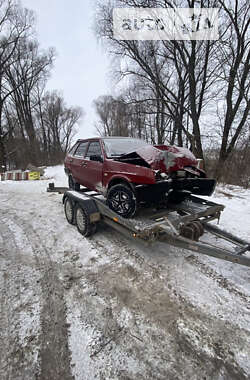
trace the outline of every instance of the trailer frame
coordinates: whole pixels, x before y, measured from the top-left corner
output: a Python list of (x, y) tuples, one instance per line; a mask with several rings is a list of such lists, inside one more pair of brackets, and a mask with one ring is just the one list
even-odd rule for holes
[[(170, 203), (164, 208), (157, 210), (155, 208), (143, 210), (145, 225), (140, 226), (140, 220), (136, 218), (130, 219), (123, 218), (110, 209), (106, 204), (104, 199), (100, 193), (84, 188), (79, 191), (71, 190), (65, 187), (55, 187), (52, 182), (47, 189), (48, 192), (57, 192), (63, 195), (63, 204), (68, 199), (70, 200), (72, 216), (72, 221), (68, 220), (66, 208), (65, 213), (68, 221), (77, 226), (79, 232), (85, 236), (89, 236), (95, 232), (97, 223), (103, 222), (130, 238), (137, 239), (147, 244), (152, 244), (155, 242), (159, 242), (198, 253), (225, 260), (234, 263), (250, 267), (250, 256), (245, 256), (246, 252), (250, 252), (250, 243), (218, 227), (210, 222), (217, 219), (219, 223), (220, 216), (224, 209), (224, 206), (195, 196), (191, 196), (186, 200), (178, 204)], [(227, 241), (233, 246), (232, 249), (213, 244), (208, 241), (200, 241), (200, 238), (209, 234), (214, 236), (222, 241)], [(83, 224), (83, 228), (79, 227), (79, 219)]]

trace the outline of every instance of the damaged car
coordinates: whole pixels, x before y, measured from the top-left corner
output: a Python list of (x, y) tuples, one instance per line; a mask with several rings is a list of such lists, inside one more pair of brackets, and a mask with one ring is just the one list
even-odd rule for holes
[(215, 187), (215, 180), (207, 178), (205, 172), (197, 167), (198, 162), (194, 155), (187, 148), (165, 145), (150, 145), (143, 140), (126, 137), (103, 137), (78, 140), (66, 155), (65, 162), (65, 171), (68, 176), (69, 188), (80, 191), (80, 185), (101, 194), (106, 198), (108, 206), (121, 216), (126, 218), (133, 217), (140, 206), (166, 203), (170, 200), (178, 203), (191, 194), (210, 196), (213, 192)]

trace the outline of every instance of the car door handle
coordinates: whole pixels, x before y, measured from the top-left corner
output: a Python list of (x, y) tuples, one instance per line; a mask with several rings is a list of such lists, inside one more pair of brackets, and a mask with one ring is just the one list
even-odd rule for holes
[(69, 162), (73, 162), (73, 159), (69, 159)]
[(81, 164), (82, 167), (87, 167), (87, 163), (84, 162), (82, 163)]

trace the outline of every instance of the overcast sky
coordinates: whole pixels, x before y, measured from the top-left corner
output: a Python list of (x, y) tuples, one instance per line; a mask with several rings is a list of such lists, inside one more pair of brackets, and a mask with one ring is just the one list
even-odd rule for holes
[(76, 0), (72, 1), (62, 0), (20, 0), (24, 7), (34, 10), (36, 14), (38, 38), (42, 48), (55, 47), (57, 54), (52, 75), (47, 87), (49, 89), (57, 89), (63, 92), (64, 97), (68, 105), (78, 105), (82, 107), (86, 114), (76, 137), (82, 138), (96, 135), (94, 124), (96, 118), (92, 102), (99, 96), (110, 92), (110, 87), (108, 83), (109, 63), (109, 58), (105, 53), (103, 48), (98, 44), (93, 31), (95, 0)]

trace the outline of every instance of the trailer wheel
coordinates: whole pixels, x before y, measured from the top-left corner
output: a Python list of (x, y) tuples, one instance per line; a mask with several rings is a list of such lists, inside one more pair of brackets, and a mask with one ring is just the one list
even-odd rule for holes
[(88, 213), (86, 210), (86, 209), (79, 205), (77, 205), (75, 211), (75, 221), (78, 231), (85, 237), (91, 236), (95, 231), (96, 227), (95, 225), (90, 223), (90, 218)]
[(80, 184), (76, 182), (73, 178), (71, 174), (70, 174), (68, 178), (68, 184), (70, 189), (72, 190), (79, 191), (80, 189)]
[(195, 221), (190, 224), (192, 224), (193, 232), (193, 239), (194, 241), (198, 241), (201, 235), (201, 230), (200, 226), (198, 222)]
[(107, 197), (107, 203), (110, 209), (114, 211), (121, 216), (125, 218), (133, 217), (135, 215), (137, 208), (137, 204), (136, 197), (134, 193), (130, 187), (125, 184), (116, 184), (110, 188)]
[(204, 228), (201, 222), (197, 220), (198, 221), (195, 221), (192, 223), (196, 225), (198, 229), (198, 233), (199, 235), (198, 240), (204, 233)]
[(69, 224), (74, 224), (74, 207), (73, 203), (71, 199), (67, 197), (64, 201), (64, 210), (66, 218)]

